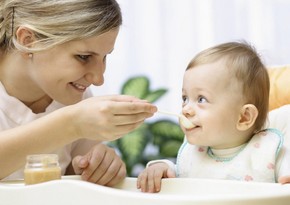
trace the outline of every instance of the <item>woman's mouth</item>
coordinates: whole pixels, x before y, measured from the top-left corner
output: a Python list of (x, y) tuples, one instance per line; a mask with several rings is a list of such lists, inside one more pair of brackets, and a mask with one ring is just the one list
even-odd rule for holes
[(73, 82), (70, 82), (70, 86), (71, 85), (77, 90), (83, 92), (85, 91), (87, 87), (83, 85)]

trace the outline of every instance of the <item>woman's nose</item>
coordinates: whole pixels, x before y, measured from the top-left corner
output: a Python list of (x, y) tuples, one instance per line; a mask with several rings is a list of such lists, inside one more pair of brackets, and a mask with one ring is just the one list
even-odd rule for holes
[(89, 69), (89, 70), (85, 76), (86, 81), (96, 86), (99, 86), (103, 84), (104, 82), (104, 76), (105, 68), (105, 64), (101, 63), (103, 64), (100, 64), (96, 65)]

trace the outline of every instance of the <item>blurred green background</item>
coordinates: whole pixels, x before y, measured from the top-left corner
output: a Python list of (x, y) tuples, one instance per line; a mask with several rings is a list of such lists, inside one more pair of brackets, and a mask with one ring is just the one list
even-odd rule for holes
[[(145, 167), (148, 161), (158, 159), (168, 159), (175, 162), (178, 150), (183, 141), (183, 133), (177, 122), (165, 117), (164, 119), (159, 119), (155, 121), (145, 121), (140, 127), (117, 140), (108, 143), (109, 146), (116, 149), (126, 164), (127, 174), (130, 177), (136, 177)], [(150, 90), (150, 82), (148, 77), (144, 76), (135, 76), (129, 79), (122, 85), (121, 94), (132, 95), (141, 99), (145, 99), (152, 103), (156, 102), (159, 99), (167, 92), (167, 88), (162, 88), (154, 90)]]

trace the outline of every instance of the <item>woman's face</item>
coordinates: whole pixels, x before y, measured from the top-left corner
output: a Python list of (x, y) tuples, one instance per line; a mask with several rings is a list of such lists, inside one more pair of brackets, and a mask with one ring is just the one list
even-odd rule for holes
[(63, 104), (67, 105), (76, 103), (82, 100), (83, 94), (90, 85), (101, 86), (104, 82), (104, 74), (106, 66), (106, 57), (113, 51), (116, 38), (119, 30), (118, 29), (112, 30), (101, 35), (82, 40), (69, 42), (55, 47), (48, 50), (34, 53), (28, 70), (30, 78), (34, 83), (34, 90), (39, 89), (38, 91)]

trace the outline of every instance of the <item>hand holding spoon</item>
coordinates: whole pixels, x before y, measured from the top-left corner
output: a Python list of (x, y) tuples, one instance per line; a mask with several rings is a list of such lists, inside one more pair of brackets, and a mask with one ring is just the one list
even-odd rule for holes
[(187, 129), (189, 129), (195, 127), (195, 125), (187, 118), (183, 115), (182, 114), (178, 114), (170, 112), (158, 110), (158, 114), (159, 113), (167, 115), (171, 115), (176, 116), (179, 118), (181, 124)]

